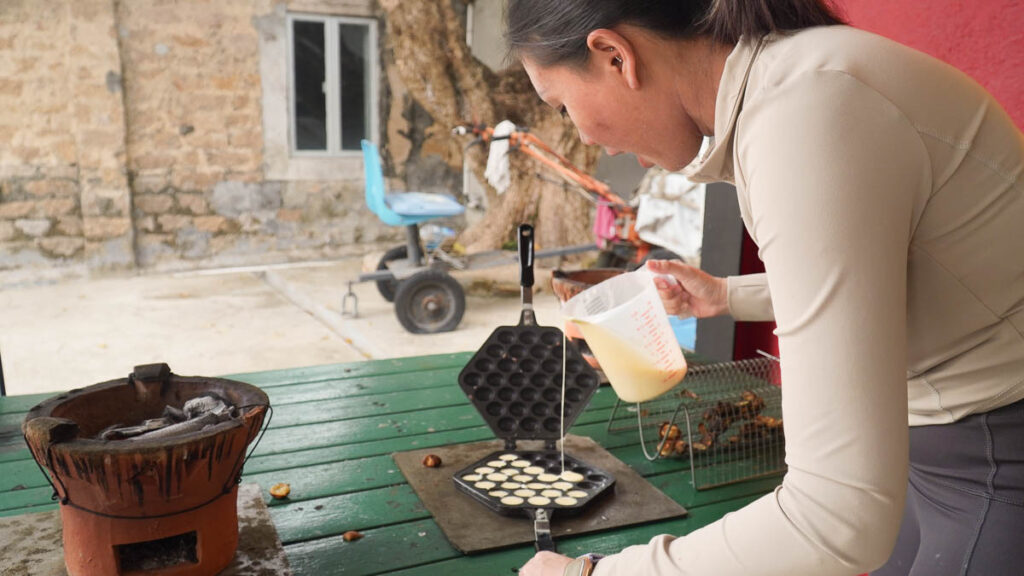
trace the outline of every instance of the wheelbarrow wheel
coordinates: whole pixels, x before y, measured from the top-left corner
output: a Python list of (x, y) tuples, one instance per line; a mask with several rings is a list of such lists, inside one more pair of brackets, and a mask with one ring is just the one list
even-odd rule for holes
[[(387, 250), (378, 263), (376, 270), (381, 271), (388, 270), (390, 262), (405, 260), (408, 258), (408, 249), (406, 245), (400, 245)], [(399, 281), (395, 280), (378, 280), (376, 283), (377, 288), (382, 297), (388, 302), (394, 302)]]
[(628, 267), (629, 263), (629, 259), (624, 257), (613, 250), (609, 249), (600, 252), (594, 265), (595, 268), (619, 268), (624, 269)]
[(397, 318), (406, 330), (412, 333), (436, 333), (454, 330), (460, 322), (465, 310), (465, 296), (461, 285), (448, 274), (442, 271), (428, 269), (417, 273), (402, 281), (398, 286), (394, 301)]

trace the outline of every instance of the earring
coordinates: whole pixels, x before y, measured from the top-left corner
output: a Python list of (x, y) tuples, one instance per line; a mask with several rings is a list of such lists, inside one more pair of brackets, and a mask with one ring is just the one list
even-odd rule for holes
[(622, 58), (620, 56), (616, 56), (614, 59), (614, 63), (621, 66), (623, 62)]

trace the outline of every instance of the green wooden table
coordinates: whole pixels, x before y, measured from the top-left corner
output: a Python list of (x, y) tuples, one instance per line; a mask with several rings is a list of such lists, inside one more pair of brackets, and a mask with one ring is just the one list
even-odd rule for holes
[[(396, 467), (390, 454), (405, 450), (493, 439), (492, 433), (458, 388), (457, 375), (472, 353), (458, 353), (229, 375), (265, 389), (274, 407), (273, 422), (246, 467), (243, 482), (256, 482), (265, 490), (279, 481), (291, 484), (291, 496), (285, 501), (266, 499), (295, 575), (365, 574), (452, 575), (511, 574), (534, 554), (532, 545), (466, 557), (452, 547)], [(559, 551), (572, 556), (588, 552), (611, 553), (663, 533), (686, 534), (774, 489), (781, 477), (762, 478), (699, 492), (690, 485), (688, 463), (676, 460), (646, 461), (639, 446), (637, 433), (607, 433), (605, 425), (616, 399), (611, 389), (603, 386), (570, 431), (578, 435), (589, 436), (689, 510), (689, 517), (558, 540)], [(0, 398), (0, 517), (56, 509), (51, 490), (23, 443), (19, 427), (26, 411), (50, 394)], [(341, 535), (351, 529), (364, 533), (362, 540), (344, 542)]]

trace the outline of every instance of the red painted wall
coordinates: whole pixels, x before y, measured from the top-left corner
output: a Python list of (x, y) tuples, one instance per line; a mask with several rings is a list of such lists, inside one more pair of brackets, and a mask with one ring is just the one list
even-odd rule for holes
[(1018, 127), (1024, 128), (1024, 0), (836, 0), (836, 4), (852, 25), (883, 35), (950, 63), (974, 78), (990, 92), (1011, 115)]

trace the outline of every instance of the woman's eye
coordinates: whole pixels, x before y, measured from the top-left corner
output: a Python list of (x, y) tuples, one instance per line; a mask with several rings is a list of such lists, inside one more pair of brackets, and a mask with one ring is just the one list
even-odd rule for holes
[(563, 104), (558, 110), (560, 114), (563, 119), (567, 117), (568, 113), (566, 108)]

